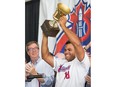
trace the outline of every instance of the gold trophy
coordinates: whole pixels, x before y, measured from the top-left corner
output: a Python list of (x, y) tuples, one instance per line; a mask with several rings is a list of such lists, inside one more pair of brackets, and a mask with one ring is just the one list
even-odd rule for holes
[(61, 17), (65, 15), (65, 16), (70, 13), (70, 8), (66, 6), (66, 5), (62, 3), (58, 3), (57, 8), (54, 14), (53, 15), (53, 19), (55, 20), (45, 20), (43, 24), (41, 26), (43, 33), (47, 36), (56, 37), (57, 34), (60, 30), (58, 26), (57, 22), (60, 18)]

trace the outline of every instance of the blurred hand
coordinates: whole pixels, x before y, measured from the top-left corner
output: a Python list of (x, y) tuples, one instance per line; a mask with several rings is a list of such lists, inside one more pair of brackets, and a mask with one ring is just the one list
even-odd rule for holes
[(87, 55), (90, 59), (91, 57), (91, 56), (90, 52), (86, 52)]
[(35, 69), (34, 65), (30, 64), (26, 64), (25, 70), (26, 70), (27, 75), (31, 74), (32, 75), (37, 75), (37, 73)]
[(86, 74), (85, 79), (87, 82), (87, 84), (91, 84), (91, 77), (87, 75)]
[(61, 27), (66, 26), (67, 19), (66, 16), (61, 16), (63, 17), (60, 17), (59, 21), (58, 21)]

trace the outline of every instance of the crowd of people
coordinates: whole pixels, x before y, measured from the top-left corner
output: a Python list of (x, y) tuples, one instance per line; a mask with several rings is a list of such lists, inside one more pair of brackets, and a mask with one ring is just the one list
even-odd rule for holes
[(66, 26), (66, 22), (67, 20), (65, 16), (64, 16), (60, 18), (58, 22), (60, 26), (68, 38), (68, 40), (66, 43), (64, 53), (58, 53), (55, 55), (54, 55), (49, 52), (48, 41), (48, 36), (46, 36), (43, 32), (42, 44), (41, 48), (41, 52), (42, 58), (40, 58), (39, 53), (39, 44), (35, 41), (30, 41), (26, 46), (26, 51), (29, 56), (31, 61), (25, 64), (25, 87), (91, 87), (91, 66), (90, 62), (91, 58), (90, 54), (86, 51), (91, 45), (91, 43), (90, 42), (87, 46), (83, 47), (81, 44), (79, 37), (69, 29)]

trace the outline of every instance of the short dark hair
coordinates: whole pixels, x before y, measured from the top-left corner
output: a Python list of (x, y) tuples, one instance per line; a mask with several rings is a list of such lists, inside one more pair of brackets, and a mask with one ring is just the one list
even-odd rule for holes
[(68, 40), (65, 45), (70, 44), (72, 43)]
[(35, 41), (31, 41), (27, 43), (26, 46), (26, 51), (28, 51), (28, 46), (34, 43), (36, 44), (39, 49), (39, 44)]

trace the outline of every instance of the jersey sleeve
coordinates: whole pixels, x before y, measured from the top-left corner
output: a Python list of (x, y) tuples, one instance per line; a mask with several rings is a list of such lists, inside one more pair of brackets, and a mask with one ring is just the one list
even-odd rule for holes
[(87, 72), (88, 72), (90, 66), (90, 62), (89, 58), (85, 52), (85, 57), (84, 58), (81, 62), (83, 66), (83, 68), (84, 66)]

